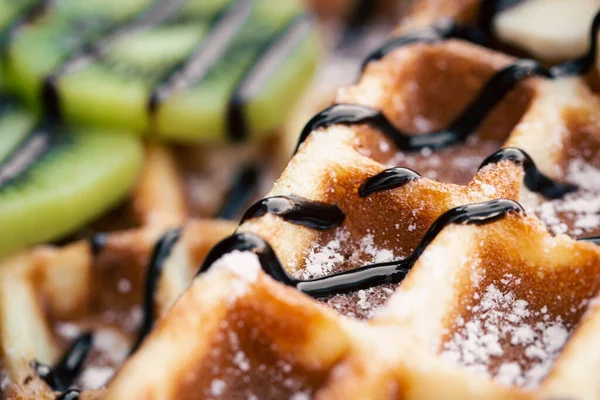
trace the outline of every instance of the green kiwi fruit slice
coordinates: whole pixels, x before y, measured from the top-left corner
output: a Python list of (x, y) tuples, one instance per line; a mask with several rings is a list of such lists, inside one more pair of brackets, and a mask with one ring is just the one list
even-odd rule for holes
[[(133, 0), (126, 2), (119, 0), (63, 0), (18, 32), (10, 42), (5, 61), (6, 76), (11, 86), (32, 105), (43, 105), (47, 112), (70, 121), (144, 132), (170, 140), (187, 141), (238, 140), (270, 132), (282, 122), (314, 72), (318, 53), (315, 27), (298, 0)], [(80, 3), (113, 4), (112, 14), (100, 17), (101, 12)], [(74, 35), (75, 27), (88, 27), (80, 34)]]
[(0, 258), (34, 244), (54, 240), (71, 233), (108, 210), (125, 197), (135, 182), (142, 163), (142, 148), (139, 138), (123, 132), (112, 132), (99, 128), (75, 128), (69, 129), (48, 119), (38, 122), (36, 118), (5, 97), (0, 96)]

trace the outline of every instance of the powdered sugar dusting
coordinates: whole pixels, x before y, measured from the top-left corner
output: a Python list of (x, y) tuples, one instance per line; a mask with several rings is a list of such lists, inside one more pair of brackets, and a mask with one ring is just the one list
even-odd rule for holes
[(212, 267), (213, 270), (224, 269), (234, 273), (242, 279), (250, 283), (255, 282), (258, 277), (258, 273), (261, 268), (257, 254), (235, 250), (224, 255), (215, 262)]
[(525, 205), (529, 212), (534, 212), (553, 234), (568, 234), (575, 237), (589, 236), (598, 234), (600, 230), (600, 170), (580, 159), (574, 159), (569, 165), (566, 178), (567, 181), (578, 185), (579, 190), (558, 199), (548, 201), (538, 196), (526, 200)]
[(224, 392), (226, 388), (226, 384), (223, 380), (219, 379), (213, 379), (210, 386), (210, 392), (212, 396), (221, 396)]
[(116, 369), (106, 366), (95, 366), (93, 367), (86, 368), (83, 372), (79, 382), (82, 388), (87, 389), (99, 389), (105, 386), (106, 384), (113, 375)]
[[(527, 301), (519, 298), (510, 290), (501, 290), (494, 284), (489, 284), (480, 298), (479, 302), (471, 308), (472, 316), (467, 320), (460, 316), (455, 322), (455, 332), (442, 347), (441, 357), (451, 363), (461, 365), (476, 374), (491, 378), (502, 385), (515, 385), (530, 388), (537, 387), (548, 373), (568, 338), (569, 330), (560, 316), (551, 317), (546, 307), (536, 310), (532, 309)], [(519, 281), (508, 275), (502, 280), (510, 285), (518, 285)]]
[(311, 390), (304, 372), (299, 369), (278, 353), (275, 345), (261, 333), (261, 329), (245, 319), (247, 315), (245, 311), (240, 312), (232, 311), (231, 318), (220, 322), (219, 329), (214, 342), (208, 353), (210, 361), (205, 364), (210, 367), (200, 372), (191, 371), (187, 377), (190, 381), (207, 379), (207, 383), (203, 390), (203, 398), (214, 399), (241, 399), (256, 400), (264, 398), (288, 398), (307, 399), (311, 398)]
[[(424, 148), (419, 152), (411, 153), (399, 152), (394, 155), (386, 164), (394, 166), (401, 166), (410, 168), (419, 172), (422, 176), (442, 182), (448, 182), (462, 184), (467, 184), (476, 173), (478, 168), (482, 161), (487, 155), (491, 154), (500, 148), (500, 143), (494, 140), (487, 140), (479, 138), (476, 134), (469, 137), (466, 143), (459, 146), (451, 146), (438, 151), (433, 151), (428, 148)], [(430, 131), (428, 128), (422, 131)]]
[[(378, 248), (374, 242), (374, 235), (369, 233), (362, 238), (355, 244), (350, 242), (350, 233), (343, 228), (336, 231), (335, 238), (322, 246), (314, 245), (310, 251), (304, 268), (301, 274), (300, 278), (307, 279), (324, 276), (340, 269), (346, 263), (356, 263), (357, 260), (362, 260), (366, 263), (376, 263), (389, 261), (395, 258), (393, 250)], [(349, 252), (349, 248), (354, 250)]]
[(214, 263), (211, 269), (213, 271), (222, 270), (226, 270), (235, 274), (239, 279), (230, 282), (231, 290), (230, 300), (232, 301), (244, 295), (248, 289), (248, 285), (254, 283), (258, 279), (258, 275), (261, 268), (260, 262), (257, 255), (253, 253), (235, 250), (224, 255), (216, 261)]
[[(392, 250), (378, 247), (375, 243), (375, 236), (370, 232), (357, 241), (352, 239), (349, 231), (343, 228), (336, 230), (334, 238), (323, 245), (315, 244), (309, 252), (305, 265), (298, 277), (302, 279), (311, 279), (329, 275), (338, 271), (347, 270), (349, 266), (353, 266), (390, 261), (397, 258)], [(362, 319), (371, 318), (378, 309), (385, 304), (393, 292), (393, 288), (389, 285), (380, 286), (354, 292), (334, 295), (326, 299), (325, 303), (345, 315), (353, 318)]]
[(369, 319), (375, 316), (380, 309), (386, 304), (388, 299), (394, 294), (394, 289), (395, 285), (389, 284), (357, 291), (352, 293), (340, 294), (329, 297), (325, 302), (331, 307), (346, 316), (356, 319)]

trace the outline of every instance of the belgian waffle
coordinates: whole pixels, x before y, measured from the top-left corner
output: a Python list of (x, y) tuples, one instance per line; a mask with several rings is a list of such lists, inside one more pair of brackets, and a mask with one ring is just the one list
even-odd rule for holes
[[(485, 33), (437, 23), (416, 35), (395, 37), (370, 57), (358, 84), (340, 90), (335, 104), (314, 117), (302, 132), (297, 152), (270, 194), (247, 211), (237, 232), (216, 245), (208, 254), (194, 282), (166, 314), (102, 392), (82, 394), (110, 399), (137, 398), (283, 398), (596, 398), (599, 389), (593, 372), (599, 358), (593, 347), (600, 261), (596, 202), (600, 132), (597, 120), (600, 104), (582, 75), (594, 66), (596, 41), (592, 39), (587, 56), (550, 67), (512, 57), (463, 40), (485, 38)], [(180, 293), (201, 258), (180, 256), (194, 247), (175, 230), (164, 235), (156, 244), (151, 270), (164, 270), (164, 277), (179, 276), (172, 293)], [(7, 393), (18, 398), (53, 398), (39, 375), (48, 380), (65, 366), (60, 363), (48, 372), (22, 362), (12, 370)], [(155, 304), (161, 314), (177, 295), (161, 297)], [(8, 274), (2, 279), (9, 287), (28, 280)], [(470, 18), (452, 11), (447, 13), (466, 23)], [(74, 398), (80, 394), (68, 390), (61, 398)], [(595, 39), (599, 17), (590, 29)], [(167, 270), (187, 271), (187, 278)], [(14, 362), (5, 349), (5, 363)]]

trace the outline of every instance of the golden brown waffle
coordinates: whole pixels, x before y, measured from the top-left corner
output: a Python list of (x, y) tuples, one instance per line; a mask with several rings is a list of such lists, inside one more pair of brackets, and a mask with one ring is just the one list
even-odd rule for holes
[[(568, 66), (550, 69), (457, 39), (434, 40), (401, 46), (369, 63), (357, 84), (340, 90), (335, 105), (308, 122), (300, 148), (266, 199), (250, 208), (236, 234), (217, 245), (206, 258), (199, 276), (160, 321), (103, 392), (83, 394), (108, 399), (266, 398), (317, 399), (544, 398), (596, 398), (600, 389), (594, 374), (600, 359), (593, 347), (597, 321), (596, 300), (599, 288), (600, 247), (577, 239), (600, 234), (600, 223), (594, 223), (600, 173), (600, 103), (584, 79)], [(161, 314), (188, 282), (202, 257), (181, 257), (194, 248), (186, 229), (182, 241), (169, 232), (158, 244), (154, 254), (166, 253), (157, 306)], [(49, 391), (31, 369), (24, 378), (14, 372), (7, 393), (18, 398), (42, 398), (35, 390)], [(507, 90), (497, 97), (485, 91), (491, 82)], [(172, 295), (160, 293), (173, 277)]]

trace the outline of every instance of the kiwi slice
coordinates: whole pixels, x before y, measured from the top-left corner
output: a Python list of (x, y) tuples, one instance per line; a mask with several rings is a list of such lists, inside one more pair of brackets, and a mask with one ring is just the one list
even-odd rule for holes
[(18, 93), (30, 106), (39, 106), (40, 93), (45, 78), (76, 54), (80, 54), (124, 24), (135, 22), (149, 12), (156, 0), (67, 0), (53, 1), (47, 0), (45, 9), (33, 19), (22, 24), (9, 40), (4, 62), (4, 72), (10, 87)]
[(24, 111), (8, 99), (0, 95), (0, 178), (0, 258), (37, 243), (54, 240), (71, 233), (105, 212), (125, 197), (135, 181), (142, 162), (142, 149), (139, 139), (133, 135), (118, 131), (110, 132), (100, 128), (68, 129), (47, 119), (39, 123), (31, 114)]
[[(142, 0), (134, 0), (140, 10), (137, 17), (121, 12), (119, 18), (113, 15), (108, 23), (102, 21), (97, 29), (86, 28), (76, 41), (72, 38), (75, 25), (90, 25), (89, 16), (83, 18), (84, 13), (71, 10), (69, 19), (61, 16), (76, 0), (64, 0), (59, 3), (63, 11), (51, 10), (21, 31), (11, 42), (6, 59), (7, 78), (20, 94), (34, 104), (43, 104), (46, 110), (69, 121), (147, 132), (170, 140), (186, 141), (235, 140), (272, 131), (282, 122), (314, 72), (318, 55), (315, 25), (305, 14), (298, 0), (156, 0), (148, 5)], [(144, 15), (155, 16), (144, 20)], [(127, 2), (109, 0), (119, 4)]]

